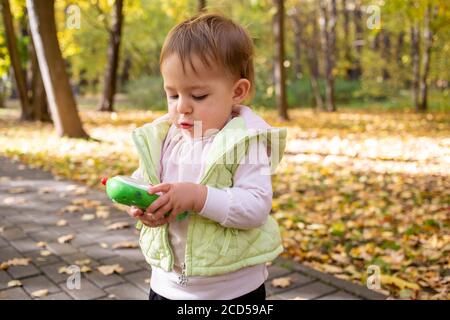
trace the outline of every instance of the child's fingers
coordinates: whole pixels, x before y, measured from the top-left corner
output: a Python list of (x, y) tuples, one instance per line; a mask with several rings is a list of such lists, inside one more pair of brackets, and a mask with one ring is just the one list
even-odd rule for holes
[(179, 208), (173, 208), (173, 209), (170, 214), (167, 218), (167, 222), (169, 223), (175, 220), (178, 215), (184, 211)]
[(171, 211), (172, 210), (172, 206), (170, 202), (167, 202), (167, 203), (156, 210), (152, 215), (155, 220), (159, 220), (165, 218), (165, 215), (166, 213)]
[(157, 185), (151, 186), (148, 189), (148, 193), (150, 194), (154, 194), (158, 192), (162, 192), (167, 193), (170, 189), (172, 185), (169, 183), (162, 183)]
[(151, 218), (151, 215), (145, 215), (137, 217), (143, 224), (149, 227), (158, 227), (163, 225), (166, 223), (165, 219), (155, 220)]
[(138, 217), (143, 215), (144, 214), (142, 210), (134, 206), (131, 206), (129, 210), (129, 214), (133, 217)]
[(159, 208), (164, 205), (169, 201), (169, 196), (165, 194), (156, 199), (146, 210), (146, 213), (153, 213), (159, 209), (157, 208)]

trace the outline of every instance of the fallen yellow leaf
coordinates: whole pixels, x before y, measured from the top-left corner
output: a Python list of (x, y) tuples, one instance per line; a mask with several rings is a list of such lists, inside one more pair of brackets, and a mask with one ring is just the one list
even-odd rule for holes
[(112, 248), (115, 249), (129, 249), (138, 248), (138, 244), (137, 242), (133, 242), (126, 241), (122, 242), (114, 244)]
[(280, 277), (282, 278), (277, 278), (272, 280), (271, 284), (274, 288), (275, 287), (285, 288), (291, 285), (291, 278), (289, 277)]
[(36, 244), (37, 247), (44, 248), (47, 246), (47, 243), (42, 241), (38, 242)]
[(86, 259), (82, 260), (76, 260), (75, 263), (77, 265), (81, 265), (79, 266), (90, 264), (91, 262), (91, 260), (89, 259)]
[(84, 214), (81, 219), (83, 221), (90, 221), (95, 219), (95, 215), (93, 214)]
[(67, 213), (72, 213), (79, 212), (83, 209), (79, 206), (73, 205), (69, 205), (67, 206), (62, 209), (62, 213), (69, 212)]
[(120, 274), (124, 270), (119, 264), (116, 264), (112, 265), (106, 265), (100, 266), (96, 269), (104, 275), (110, 275), (114, 273), (115, 272)]
[(41, 289), (43, 290), (39, 290), (32, 292), (31, 296), (32, 295), (34, 297), (43, 297), (48, 295), (48, 289)]
[(394, 285), (399, 288), (402, 289), (409, 288), (413, 290), (420, 290), (420, 286), (414, 283), (406, 281), (402, 279), (395, 276), (385, 275), (381, 275), (381, 283), (384, 285), (390, 285), (388, 284)]
[(40, 252), (40, 255), (46, 257), (51, 255), (52, 254), (51, 252), (47, 250), (44, 250)]
[(107, 230), (115, 230), (122, 229), (130, 227), (130, 224), (127, 222), (117, 222), (112, 224), (111, 224), (107, 226)]
[(67, 243), (71, 241), (75, 238), (75, 235), (71, 234), (66, 235), (62, 236), (57, 239), (58, 243), (62, 244)]
[(62, 219), (58, 221), (57, 221), (56, 225), (59, 226), (65, 226), (67, 225), (67, 221), (63, 219)]
[(8, 282), (8, 287), (13, 287), (22, 286), (22, 285), (21, 281), (17, 280), (12, 280)]
[(7, 192), (11, 194), (16, 194), (25, 193), (26, 191), (26, 189), (21, 187), (17, 187), (19, 188), (14, 188), (8, 189), (8, 191)]

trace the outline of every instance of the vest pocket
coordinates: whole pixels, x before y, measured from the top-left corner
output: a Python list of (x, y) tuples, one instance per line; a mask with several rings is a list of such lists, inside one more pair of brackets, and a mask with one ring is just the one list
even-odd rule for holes
[(234, 237), (236, 238), (238, 233), (238, 230), (233, 228), (226, 228), (225, 230), (226, 233), (224, 243), (221, 249), (220, 254), (220, 255), (225, 256), (226, 256), (233, 236)]
[(151, 241), (152, 241), (149, 235), (149, 228), (144, 225), (143, 226), (140, 233), (139, 242), (141, 248), (142, 254), (143, 252), (144, 257), (148, 263), (150, 263), (148, 251), (150, 250), (151, 245)]

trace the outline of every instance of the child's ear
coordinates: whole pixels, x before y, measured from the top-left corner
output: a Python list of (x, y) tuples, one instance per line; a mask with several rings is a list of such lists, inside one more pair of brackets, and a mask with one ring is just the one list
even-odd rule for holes
[(236, 82), (233, 87), (233, 102), (234, 104), (238, 104), (242, 102), (247, 96), (250, 90), (251, 86), (251, 84), (249, 80), (244, 78), (242, 78), (237, 81)]

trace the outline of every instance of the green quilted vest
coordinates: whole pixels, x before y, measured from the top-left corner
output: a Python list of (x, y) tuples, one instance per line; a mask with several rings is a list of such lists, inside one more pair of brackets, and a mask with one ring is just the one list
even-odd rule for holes
[[(223, 227), (217, 222), (202, 217), (194, 212), (190, 212), (189, 217), (185, 258), (183, 274), (187, 276), (212, 276), (232, 272), (242, 268), (267, 262), (276, 258), (283, 250), (280, 233), (277, 223), (270, 215), (265, 224), (258, 228), (247, 230)], [(247, 152), (248, 146), (252, 139), (264, 139), (267, 143), (271, 168), (273, 174), (284, 152), (287, 130), (283, 128), (272, 128), (262, 131), (248, 130), (242, 117), (235, 117), (227, 123), (223, 129), (219, 131), (213, 141), (206, 158), (206, 166), (200, 183), (218, 188), (232, 187), (233, 183), (233, 175), (239, 164)], [(141, 170), (147, 183), (154, 184), (159, 184), (160, 159), (163, 144), (171, 123), (167, 121), (155, 121), (133, 131), (132, 135), (139, 157)], [(139, 243), (146, 260), (151, 266), (159, 267), (166, 271), (172, 270), (174, 259), (168, 236), (168, 224), (155, 228), (148, 227), (139, 222), (137, 226), (140, 231)]]

